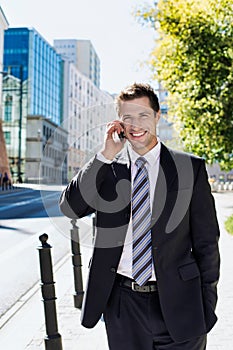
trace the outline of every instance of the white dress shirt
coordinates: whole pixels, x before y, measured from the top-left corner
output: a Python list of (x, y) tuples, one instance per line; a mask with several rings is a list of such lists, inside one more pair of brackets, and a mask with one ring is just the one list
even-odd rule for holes
[[(160, 157), (161, 144), (159, 138), (156, 146), (143, 156), (147, 161), (145, 165), (147, 169), (148, 173), (150, 188), (150, 201), (151, 213), (154, 199), (154, 194), (159, 171)], [(124, 245), (123, 250), (120, 261), (118, 266), (117, 273), (124, 275), (130, 278), (134, 278), (132, 276), (132, 212), (130, 218), (130, 219), (127, 231)], [(136, 160), (141, 156), (133, 150), (129, 144), (129, 152), (131, 163), (131, 168), (132, 188), (133, 186), (133, 180), (137, 172), (137, 167), (135, 164)], [(113, 162), (107, 159), (100, 153), (98, 153), (97, 156), (98, 159), (107, 163)], [(150, 280), (156, 280), (154, 268), (152, 265), (152, 276)]]

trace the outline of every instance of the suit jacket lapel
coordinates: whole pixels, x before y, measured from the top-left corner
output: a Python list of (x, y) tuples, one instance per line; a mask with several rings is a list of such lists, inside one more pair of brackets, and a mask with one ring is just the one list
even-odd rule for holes
[(170, 150), (163, 144), (161, 144), (160, 166), (160, 169), (162, 169), (166, 179), (167, 186), (167, 190), (168, 192), (173, 191), (178, 189), (178, 185), (177, 170), (174, 157), (171, 150)]
[(166, 146), (162, 142), (161, 144), (160, 163), (158, 177), (156, 185), (153, 204), (152, 211), (152, 224), (153, 226), (160, 216), (164, 208), (166, 203), (167, 193), (173, 191), (177, 190), (178, 185), (177, 176), (177, 172), (175, 164), (172, 156), (170, 152)]
[(194, 180), (193, 164), (190, 156), (186, 154), (170, 150), (163, 145), (162, 144), (161, 151), (160, 166), (157, 184), (155, 191), (154, 202), (152, 214), (152, 223), (153, 225), (159, 221), (158, 225), (156, 227), (156, 236), (159, 231), (168, 234), (174, 231), (174, 230), (181, 222), (185, 216), (192, 197)]

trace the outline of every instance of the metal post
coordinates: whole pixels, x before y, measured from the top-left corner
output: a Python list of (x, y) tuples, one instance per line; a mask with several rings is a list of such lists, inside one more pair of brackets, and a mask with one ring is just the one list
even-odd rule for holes
[(44, 339), (45, 343), (45, 350), (62, 350), (62, 345), (61, 336), (58, 332), (57, 317), (55, 300), (56, 300), (55, 294), (55, 290), (53, 278), (52, 264), (51, 255), (51, 246), (47, 243), (48, 235), (44, 233), (45, 234), (40, 235), (39, 238), (42, 244), (38, 249), (39, 251), (40, 268), (41, 276), (41, 288), (44, 305), (45, 319), (46, 331), (46, 335)]
[(95, 238), (96, 224), (96, 217), (95, 214), (92, 218), (92, 242), (94, 245)]
[(72, 226), (71, 233), (71, 242), (72, 258), (74, 277), (74, 284), (75, 288), (74, 299), (74, 305), (75, 307), (80, 309), (82, 307), (83, 297), (84, 291), (83, 291), (82, 270), (82, 266), (80, 249), (79, 240), (79, 228), (76, 224), (76, 219), (72, 219), (71, 222)]

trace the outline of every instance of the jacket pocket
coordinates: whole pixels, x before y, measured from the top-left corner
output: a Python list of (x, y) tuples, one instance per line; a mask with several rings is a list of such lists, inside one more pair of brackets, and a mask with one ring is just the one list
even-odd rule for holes
[(197, 262), (192, 262), (194, 263), (191, 263), (181, 266), (178, 268), (180, 276), (181, 277), (183, 281), (187, 281), (195, 278), (200, 276), (200, 272), (198, 267), (196, 263)]

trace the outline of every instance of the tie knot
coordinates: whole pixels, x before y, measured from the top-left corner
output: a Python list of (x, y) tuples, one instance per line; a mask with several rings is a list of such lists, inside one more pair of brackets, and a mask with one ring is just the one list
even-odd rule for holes
[(142, 168), (145, 164), (147, 162), (145, 158), (144, 157), (141, 157), (137, 158), (137, 159), (135, 163), (138, 168)]

